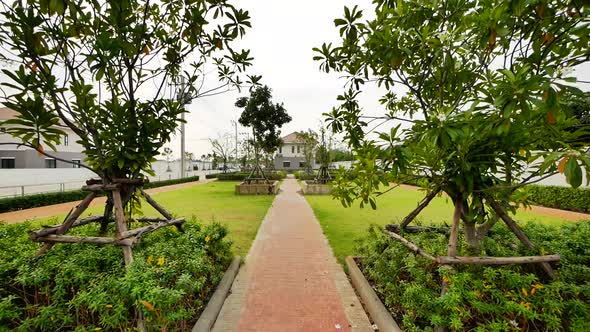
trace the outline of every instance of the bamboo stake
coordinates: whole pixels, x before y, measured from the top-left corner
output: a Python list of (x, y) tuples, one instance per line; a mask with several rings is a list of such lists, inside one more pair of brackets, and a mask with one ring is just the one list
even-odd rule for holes
[[(88, 207), (91, 202), (96, 196), (96, 192), (90, 192), (84, 199), (74, 210), (73, 212), (68, 215), (63, 224), (59, 226), (55, 233), (57, 235), (63, 235), (72, 225), (76, 220)], [(46, 253), (53, 245), (53, 243), (45, 243), (40, 249), (36, 255), (42, 255)]]
[(405, 246), (413, 252), (433, 261), (436, 261), (436, 258), (420, 248), (413, 243), (409, 241), (403, 237), (393, 232), (384, 229), (384, 233), (393, 238), (399, 241)]
[[(516, 236), (528, 249), (532, 250), (536, 250), (534, 245), (526, 235), (520, 228), (516, 222), (509, 216), (499, 204), (499, 203), (492, 198), (488, 196), (488, 200), (491, 206), (498, 216), (505, 222), (508, 227)], [(540, 262), (541, 266), (550, 277), (554, 279), (556, 276), (554, 271), (550, 264), (546, 262)]]
[(465, 257), (461, 256), (439, 256), (435, 258), (438, 264), (470, 264), (493, 265), (516, 264), (523, 264), (547, 262), (557, 261), (561, 260), (559, 255), (544, 255), (542, 256), (509, 257), (499, 257), (477, 256), (469, 256)]

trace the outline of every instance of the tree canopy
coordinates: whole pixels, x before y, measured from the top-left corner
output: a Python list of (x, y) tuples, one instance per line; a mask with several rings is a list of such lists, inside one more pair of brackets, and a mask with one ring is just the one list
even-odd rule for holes
[(267, 86), (258, 87), (252, 91), (249, 97), (241, 97), (236, 101), (235, 106), (243, 109), (238, 122), (245, 127), (251, 127), (253, 132), (255, 153), (261, 150), (268, 154), (273, 153), (281, 146), (281, 127), (292, 120), (291, 116), (287, 112), (282, 103), (273, 103), (271, 89)]
[[(47, 154), (46, 147), (54, 148), (62, 133), (54, 124), (62, 123), (73, 130), (80, 138), (79, 142), (84, 148), (87, 166), (104, 178), (139, 177), (142, 172), (150, 173), (150, 166), (163, 144), (168, 141), (180, 122), (179, 115), (185, 111), (185, 105), (192, 99), (224, 91), (245, 84), (240, 76), (250, 64), (252, 59), (248, 50), (233, 50), (232, 42), (242, 37), (251, 23), (248, 12), (234, 6), (228, 1), (152, 1), (148, 0), (92, 1), (47, 0), (36, 2), (15, 1), (11, 4), (3, 3), (1, 8), (0, 43), (4, 50), (3, 57), (12, 67), (2, 71), (11, 81), (2, 84), (9, 96), (1, 102), (18, 113), (17, 119), (9, 120), (9, 132), (22, 140), (24, 145)], [(206, 74), (215, 67), (220, 84), (213, 88), (204, 88)], [(247, 84), (254, 84), (261, 78), (250, 75)], [(185, 83), (180, 88), (170, 87), (171, 84)]]
[[(339, 180), (333, 192), (347, 206), (357, 199), (376, 207), (375, 199), (389, 183), (421, 178), (429, 193), (445, 192), (451, 197), (470, 232), (476, 223), (481, 225), (481, 235), (498, 219), (487, 212), (491, 204), (500, 200), (505, 208), (511, 208), (521, 195), (515, 195), (523, 185), (560, 172), (574, 188), (581, 186), (583, 168), (590, 176), (590, 160), (586, 146), (567, 144), (583, 134), (566, 130), (575, 122), (565, 107), (564, 94), (581, 94), (569, 69), (589, 60), (588, 6), (582, 2), (509, 1), (478, 1), (456, 0), (437, 1), (415, 0), (395, 2), (376, 0), (374, 18), (364, 22), (362, 12), (356, 7), (344, 9), (344, 17), (333, 20), (342, 39), (338, 45), (326, 44), (314, 49), (322, 71), (342, 72), (348, 79), (345, 92), (338, 97), (340, 105), (325, 115), (334, 133), (343, 132), (358, 160), (349, 176), (355, 180)], [(357, 100), (365, 86), (374, 83), (385, 91), (380, 101), (384, 109), (383, 116), (367, 116)], [(407, 123), (405, 130), (399, 122)]]

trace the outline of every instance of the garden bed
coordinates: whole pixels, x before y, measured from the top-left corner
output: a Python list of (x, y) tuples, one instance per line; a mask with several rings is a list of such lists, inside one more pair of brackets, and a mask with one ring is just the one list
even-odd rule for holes
[[(590, 241), (590, 222), (581, 222), (560, 227), (542, 226), (530, 223), (523, 228), (543, 253), (556, 253), (561, 255), (561, 262), (557, 265), (558, 277), (551, 281), (536, 264), (495, 266), (455, 266), (455, 273), (409, 251), (406, 247), (384, 235), (379, 229), (372, 228), (370, 237), (360, 244), (359, 249), (364, 257), (360, 267), (381, 300), (400, 326), (406, 331), (421, 331), (440, 326), (453, 330), (500, 331), (542, 331), (551, 330), (590, 331)], [(504, 227), (495, 227), (493, 236), (484, 243), (484, 254), (491, 256), (531, 255)], [(403, 235), (433, 254), (443, 254), (446, 249), (447, 238), (444, 234), (429, 232)], [(445, 296), (441, 296), (441, 280), (448, 282), (449, 288)], [(460, 248), (461, 255), (465, 248)]]
[[(35, 224), (25, 223), (10, 225), (0, 224), (0, 326), (0, 330), (44, 330), (48, 331), (67, 330), (134, 330), (138, 322), (137, 310), (141, 311), (148, 330), (171, 330), (188, 331), (195, 323), (223, 276), (232, 259), (229, 242), (225, 238), (227, 230), (219, 224), (203, 226), (193, 220), (184, 224), (187, 231), (183, 234), (172, 228), (146, 235), (134, 249), (134, 261), (126, 272), (124, 265), (121, 249), (115, 246), (98, 246), (90, 244), (58, 244), (43, 257), (34, 257), (39, 245), (28, 240), (26, 232), (39, 227)], [(94, 234), (98, 232), (98, 225), (89, 224), (71, 232), (80, 235)]]
[(255, 182), (251, 183), (243, 182), (235, 186), (235, 193), (239, 195), (276, 195), (279, 190), (279, 181), (268, 182), (270, 183), (259, 182), (261, 183)]
[(315, 181), (311, 180), (304, 180), (306, 181), (301, 181), (303, 194), (308, 195), (330, 195), (332, 191), (332, 185), (328, 184), (316, 183)]

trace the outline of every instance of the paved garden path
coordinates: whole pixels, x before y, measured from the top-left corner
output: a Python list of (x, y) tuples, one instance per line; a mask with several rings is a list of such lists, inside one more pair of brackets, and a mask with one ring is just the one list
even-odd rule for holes
[[(17, 211), (2, 213), (0, 213), (0, 221), (8, 223), (17, 223), (39, 218), (43, 218), (55, 216), (62, 214), (66, 214), (73, 208), (78, 205), (81, 201), (72, 201), (74, 202), (69, 202), (34, 208)], [(203, 180), (177, 184), (155, 188), (145, 190), (148, 194), (152, 194), (176, 190), (210, 182), (217, 179), (207, 179)], [(106, 198), (104, 197), (98, 197), (91, 202), (90, 207), (98, 205), (104, 205)]]
[(334, 257), (320, 226), (306, 200), (298, 192), (300, 188), (295, 179), (286, 179), (261, 225), (245, 263), (240, 270), (212, 331), (219, 332), (231, 331), (274, 332), (287, 332), (372, 331), (369, 321), (344, 272)]

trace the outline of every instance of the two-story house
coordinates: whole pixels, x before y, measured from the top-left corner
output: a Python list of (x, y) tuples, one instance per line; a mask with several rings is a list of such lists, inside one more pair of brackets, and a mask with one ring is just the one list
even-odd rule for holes
[[(298, 133), (294, 132), (282, 138), (283, 144), (278, 150), (275, 156), (274, 161), (275, 169), (282, 170), (293, 170), (305, 168), (304, 143), (297, 134)], [(311, 161), (314, 166), (316, 161)]]
[(79, 168), (85, 157), (83, 153), (83, 147), (77, 143), (79, 136), (66, 126), (59, 126), (59, 129), (65, 132), (60, 144), (56, 146), (57, 152), (47, 149), (47, 153), (62, 159), (71, 160), (74, 164), (67, 163), (41, 155), (36, 151), (26, 147), (18, 146), (20, 140), (7, 133), (7, 126), (2, 126), (2, 122), (16, 117), (17, 113), (9, 108), (0, 108), (0, 143), (18, 143), (8, 145), (0, 144), (0, 169), (21, 168)]

